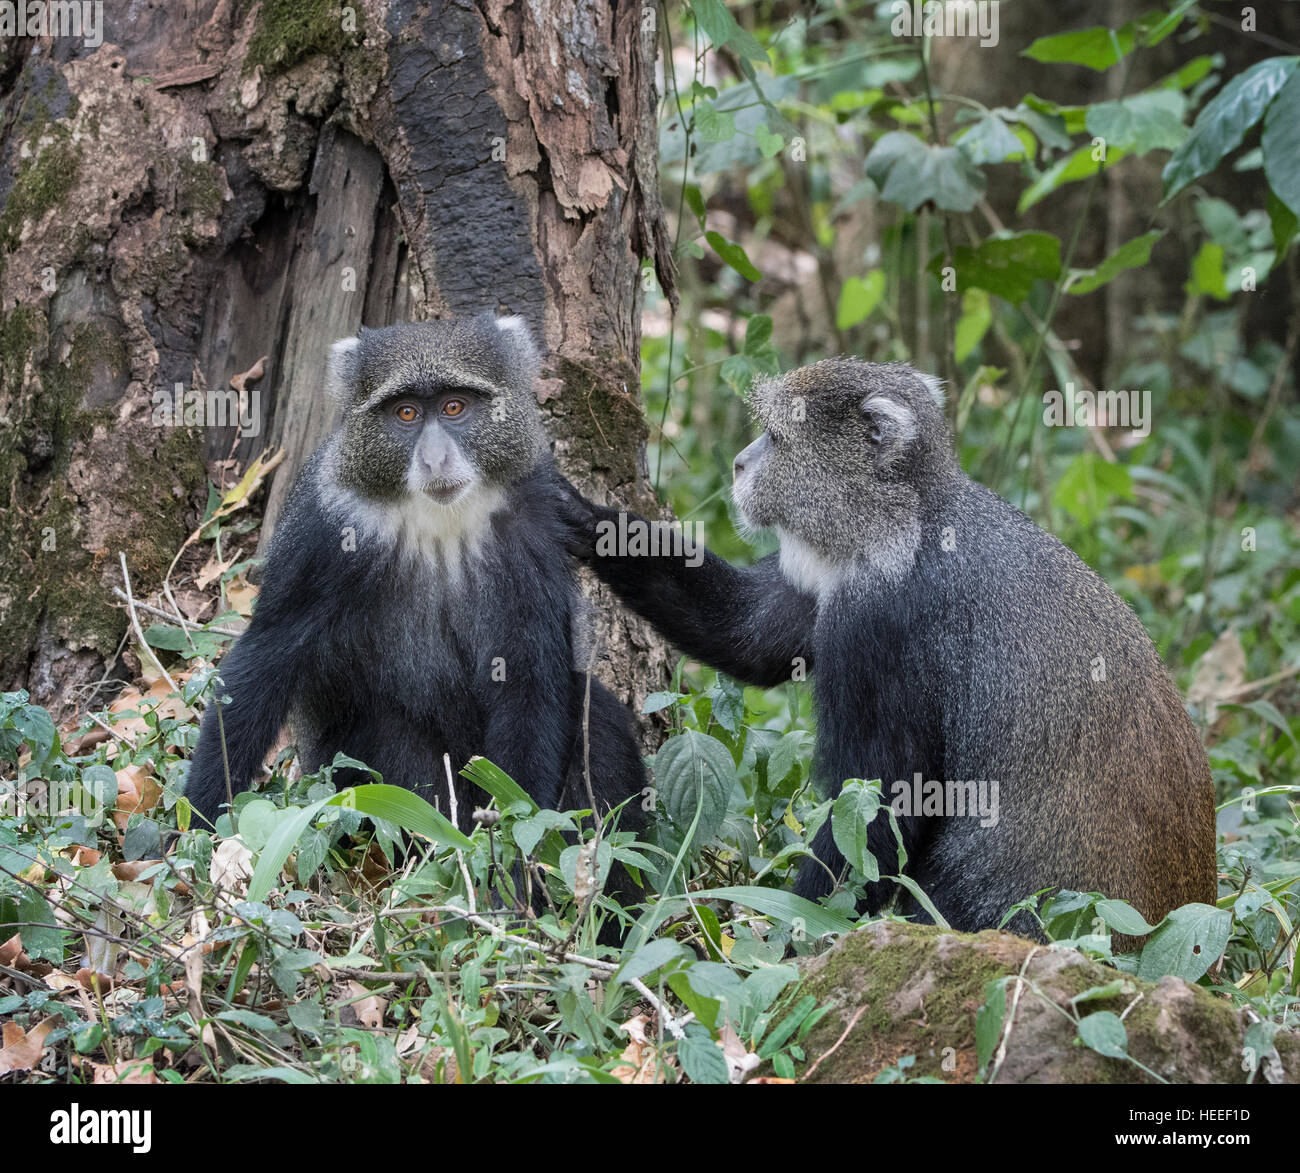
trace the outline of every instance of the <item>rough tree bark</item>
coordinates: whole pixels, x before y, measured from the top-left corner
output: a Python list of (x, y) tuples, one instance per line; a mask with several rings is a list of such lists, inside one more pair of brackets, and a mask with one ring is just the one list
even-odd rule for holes
[[(244, 462), (270, 443), (289, 455), (270, 488), (263, 542), (297, 469), (330, 424), (321, 388), (326, 346), (360, 326), (497, 309), (525, 315), (548, 350), (539, 396), (561, 466), (597, 492), (655, 511), (645, 467), (638, 342), (644, 263), (673, 296), (672, 266), (658, 193), (654, 93), (655, 7), (615, 0), (549, 0), (544, 6), (492, 0), (359, 0), (350, 8), (325, 0), (186, 0), (178, 5), (105, 5), (102, 46), (66, 36), (0, 40), (0, 263), (1, 475), (6, 491), (0, 543), (0, 687), (25, 687), (60, 710), (82, 701), (118, 654), (127, 623), (112, 595), (123, 550), (139, 588), (156, 587), (174, 552), (200, 518), (206, 470), (231, 453)], [(159, 427), (150, 404), (159, 390), (222, 388), (266, 354), (255, 429)], [(600, 607), (601, 673), (625, 699), (638, 700), (663, 680), (667, 652), (644, 626), (609, 605)]]

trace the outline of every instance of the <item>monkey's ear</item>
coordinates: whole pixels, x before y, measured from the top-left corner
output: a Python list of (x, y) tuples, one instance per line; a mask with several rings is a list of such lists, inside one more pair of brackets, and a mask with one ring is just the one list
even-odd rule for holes
[(540, 362), (540, 354), (528, 324), (522, 317), (514, 315), (492, 319), (499, 333), (503, 347), (511, 362), (524, 380), (531, 380), (537, 373)]
[(868, 425), (868, 439), (873, 448), (883, 451), (898, 452), (916, 435), (916, 420), (911, 408), (883, 394), (874, 394), (863, 399), (860, 406)]
[(944, 381), (938, 377), (927, 373), (919, 372), (914, 372), (919, 380), (924, 384), (937, 406), (944, 408), (946, 397), (944, 389)]
[(340, 404), (345, 404), (350, 400), (359, 377), (360, 367), (360, 337), (351, 337), (338, 340), (331, 346), (327, 360), (326, 389), (331, 399)]

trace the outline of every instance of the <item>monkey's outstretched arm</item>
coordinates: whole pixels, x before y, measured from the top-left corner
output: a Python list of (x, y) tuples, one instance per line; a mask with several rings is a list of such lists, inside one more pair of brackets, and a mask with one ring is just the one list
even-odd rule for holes
[(625, 512), (620, 530), (620, 511), (591, 503), (559, 475), (562, 513), (570, 552), (584, 561), (632, 607), (687, 653), (745, 682), (768, 688), (812, 670), (812, 634), (817, 612), (816, 598), (793, 587), (779, 570), (777, 555), (770, 555), (749, 568), (735, 567), (701, 546), (682, 548), (680, 553), (632, 554), (618, 550), (617, 534), (633, 532), (627, 526), (655, 524)]

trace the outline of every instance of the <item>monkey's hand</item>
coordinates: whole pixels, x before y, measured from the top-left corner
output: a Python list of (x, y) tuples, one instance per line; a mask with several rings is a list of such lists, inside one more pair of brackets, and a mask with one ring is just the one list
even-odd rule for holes
[(557, 504), (557, 513), (563, 529), (563, 539), (568, 553), (582, 561), (589, 562), (595, 558), (596, 526), (605, 510), (588, 499), (558, 470), (553, 471), (553, 482)]

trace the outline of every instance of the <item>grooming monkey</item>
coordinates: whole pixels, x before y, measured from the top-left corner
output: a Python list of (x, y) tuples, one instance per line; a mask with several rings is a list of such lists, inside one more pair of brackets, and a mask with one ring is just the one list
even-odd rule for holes
[[(904, 366), (831, 359), (755, 384), (751, 406), (764, 432), (734, 459), (734, 498), (745, 523), (777, 533), (780, 551), (745, 569), (708, 554), (694, 569), (683, 557), (597, 556), (597, 526), (619, 516), (569, 490), (569, 545), (631, 606), (686, 652), (740, 679), (766, 688), (811, 670), (817, 723), (816, 779), (834, 795), (849, 778), (881, 779), (887, 803), (895, 783), (912, 779), (998, 782), (997, 820), (907, 812), (899, 820), (909, 873), (953, 926), (967, 931), (996, 926), (1010, 905), (1043, 888), (1094, 890), (1129, 901), (1152, 923), (1187, 901), (1212, 903), (1216, 894), (1213, 790), (1206, 755), (1157, 651), (1133, 611), (1073, 552), (959, 468), (936, 382)], [(795, 888), (809, 899), (828, 894), (845, 867), (826, 820)], [(868, 845), (885, 877), (899, 870), (895, 837), (883, 813), (869, 829)], [(897, 887), (882, 880), (867, 887), (867, 911), (879, 912)], [(910, 894), (901, 893), (903, 911), (922, 912)], [(1028, 933), (1032, 923), (1021, 913), (1011, 927)]]
[[(445, 793), (444, 751), (457, 768), (478, 753), (512, 776), (543, 808), (572, 809), (590, 806), (582, 765), (586, 674), (575, 665), (572, 627), (578, 595), (564, 546), (557, 491), (532, 389), (539, 357), (521, 319), (480, 317), (369, 329), (332, 347), (328, 383), (341, 412), (338, 425), (301, 471), (272, 538), (253, 620), (219, 668), (228, 705), (208, 707), (189, 774), (186, 795), (200, 815), (213, 822), (230, 792), (246, 790), (287, 718), (306, 770), (316, 770), (341, 751), (434, 802)], [(644, 774), (631, 714), (602, 685), (591, 680), (589, 723), (591, 783), (600, 816), (643, 788)], [(463, 831), (474, 805), (469, 782), (455, 779)], [(634, 829), (643, 818), (638, 801), (624, 807), (620, 826)], [(370, 779), (347, 770), (336, 776), (345, 785)]]

